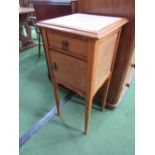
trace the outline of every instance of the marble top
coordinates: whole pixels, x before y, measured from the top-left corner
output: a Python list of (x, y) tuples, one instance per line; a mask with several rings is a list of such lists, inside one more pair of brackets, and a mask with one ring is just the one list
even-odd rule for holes
[(108, 26), (113, 24), (117, 22), (123, 18), (117, 17), (103, 16), (93, 15), (77, 13), (78, 14), (67, 15), (69, 16), (60, 17), (52, 19), (48, 19), (48, 20), (41, 21), (41, 23), (49, 25), (57, 26), (61, 27), (70, 28), (78, 30), (87, 31), (87, 32), (96, 33), (100, 32), (100, 31)]

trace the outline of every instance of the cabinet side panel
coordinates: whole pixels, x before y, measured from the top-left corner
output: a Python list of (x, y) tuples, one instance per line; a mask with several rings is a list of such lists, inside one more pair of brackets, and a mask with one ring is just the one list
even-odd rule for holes
[(108, 77), (111, 71), (111, 68), (114, 54), (117, 40), (118, 35), (118, 31), (117, 33), (115, 33), (99, 44), (98, 50), (99, 50), (97, 57), (96, 75), (95, 84), (95, 90), (98, 90), (103, 84)]

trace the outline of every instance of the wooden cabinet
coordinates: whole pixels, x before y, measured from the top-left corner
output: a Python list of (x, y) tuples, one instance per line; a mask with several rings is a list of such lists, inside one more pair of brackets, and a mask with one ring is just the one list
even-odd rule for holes
[[(86, 103), (85, 108), (85, 133), (87, 133), (89, 120), (90, 119), (91, 109), (93, 99), (96, 93), (103, 84), (108, 81), (109, 84), (111, 79), (111, 75), (113, 68), (121, 31), (122, 26), (127, 23), (127, 19), (123, 18), (110, 17), (104, 16), (98, 16), (83, 14), (75, 14), (66, 16), (54, 19), (42, 21), (37, 24), (42, 30), (43, 39), (46, 50), (47, 59), (50, 67), (50, 74), (51, 74), (54, 87), (54, 91), (58, 110), (58, 115), (60, 115), (60, 109), (59, 96), (58, 85), (59, 83), (70, 89), (78, 94), (85, 99)], [(102, 103), (102, 109), (104, 108), (108, 91), (109, 85), (108, 83), (106, 89), (106, 94), (103, 98)]]

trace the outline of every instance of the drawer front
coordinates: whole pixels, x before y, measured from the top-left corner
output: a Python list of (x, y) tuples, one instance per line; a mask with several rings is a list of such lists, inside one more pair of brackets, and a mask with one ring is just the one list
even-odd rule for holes
[(49, 46), (52, 48), (54, 48), (58, 50), (62, 50), (67, 53), (71, 54), (75, 54), (85, 57), (87, 57), (88, 46), (88, 42), (87, 39), (83, 38), (77, 38), (76, 36), (76, 38), (69, 36), (68, 36), (61, 34), (62, 35), (50, 32), (48, 33), (47, 34), (48, 39), (49, 43)]
[(67, 55), (51, 50), (50, 53), (51, 58), (52, 62), (52, 67), (54, 75), (54, 76), (56, 79), (56, 80), (61, 82), (61, 84), (68, 84), (70, 86), (74, 88), (73, 90), (75, 91), (76, 89), (81, 91), (84, 92), (85, 92), (86, 88), (86, 62), (83, 61)]

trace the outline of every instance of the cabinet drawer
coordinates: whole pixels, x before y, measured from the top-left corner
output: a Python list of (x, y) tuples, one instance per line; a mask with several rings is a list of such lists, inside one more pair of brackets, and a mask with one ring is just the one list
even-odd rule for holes
[(75, 58), (58, 52), (51, 50), (50, 53), (51, 58), (52, 62), (52, 67), (55, 79), (60, 83), (69, 86), (69, 88), (71, 88), (76, 91), (77, 89), (77, 94), (79, 90), (80, 91), (85, 92), (86, 88), (86, 62)]
[(50, 32), (48, 33), (47, 34), (47, 35), (49, 43), (49, 47), (59, 50), (63, 50), (61, 51), (65, 52), (69, 54), (78, 55), (85, 57), (87, 57), (88, 45), (88, 40), (85, 38), (81, 38), (83, 37), (79, 38), (70, 36), (62, 34), (52, 33), (54, 32)]

